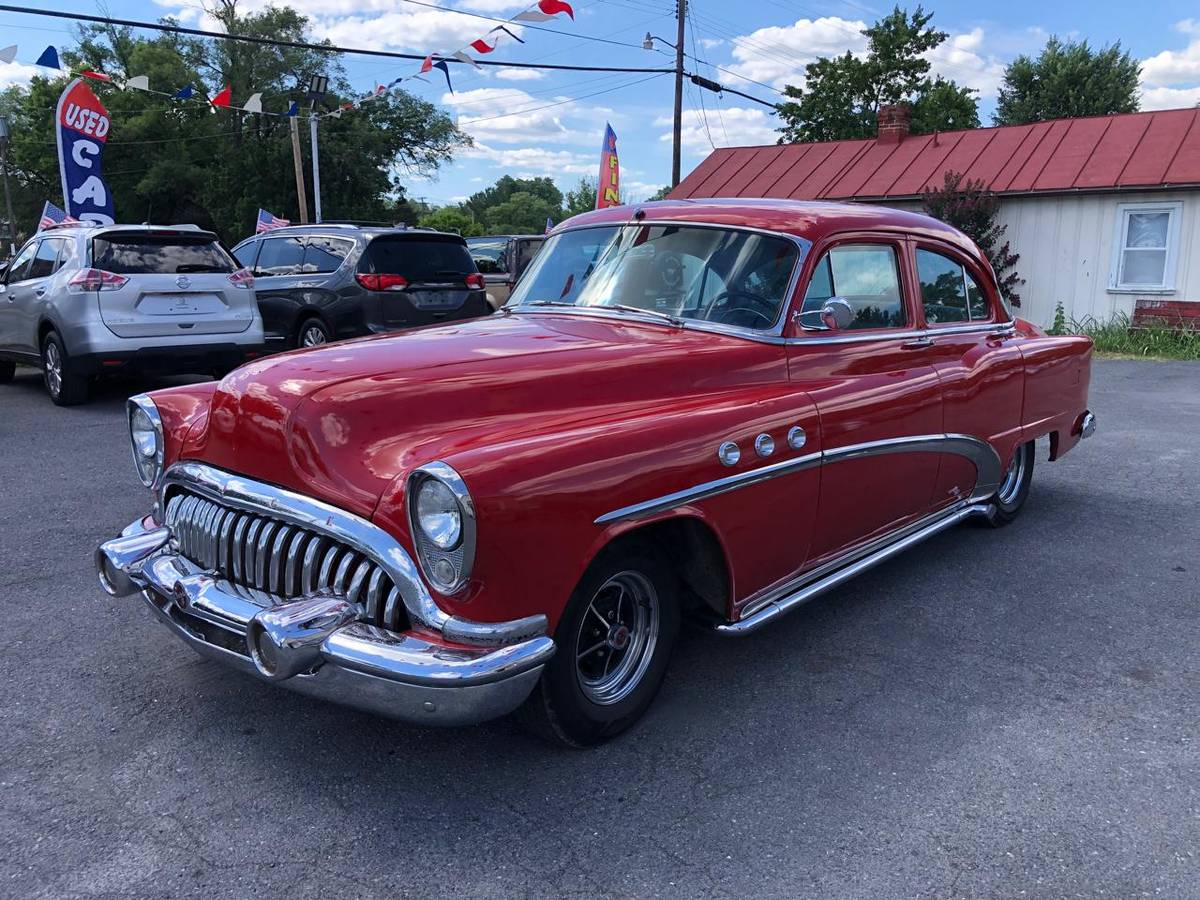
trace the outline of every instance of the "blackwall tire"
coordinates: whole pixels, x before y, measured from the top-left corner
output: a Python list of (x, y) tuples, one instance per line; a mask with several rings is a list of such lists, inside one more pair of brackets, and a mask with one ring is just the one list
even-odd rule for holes
[(52, 331), (47, 333), (43, 340), (41, 349), (43, 376), (47, 391), (52, 401), (58, 406), (71, 406), (81, 404), (87, 400), (89, 384), (87, 378), (75, 373), (72, 362), (59, 335)]
[(16, 366), (14, 362), (8, 361), (0, 361), (0, 384), (10, 383), (14, 379)]
[(555, 633), (557, 649), (533, 693), (517, 715), (529, 729), (550, 742), (577, 748), (593, 746), (622, 733), (641, 718), (660, 689), (679, 630), (680, 616), (677, 579), (660, 554), (648, 545), (624, 542), (604, 550), (591, 565), (572, 594)]
[(314, 317), (310, 317), (301, 322), (296, 334), (296, 348), (304, 348), (318, 346), (328, 343), (332, 340), (331, 332), (321, 319)]

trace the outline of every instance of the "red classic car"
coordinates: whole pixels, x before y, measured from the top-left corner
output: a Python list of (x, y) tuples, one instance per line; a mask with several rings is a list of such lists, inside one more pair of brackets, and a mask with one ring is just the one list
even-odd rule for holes
[(153, 511), (96, 551), (101, 583), (111, 595), (140, 594), (155, 615), (198, 652), (295, 689), (421, 724), (477, 722), (518, 709), (543, 735), (584, 746), (617, 734), (644, 713), (662, 681), (682, 617), (694, 617), (724, 635), (745, 635), (875, 564), (968, 517), (1001, 526), (1017, 516), (1031, 486), (1036, 438), (1049, 437), (1049, 459), (1057, 459), (1095, 428), (1087, 403), (1092, 343), (1082, 337), (1051, 337), (1009, 313), (985, 257), (963, 234), (924, 216), (865, 206), (763, 201), (669, 201), (584, 214), (557, 228), (501, 313), (488, 318), (284, 354), (245, 365), (221, 381), (162, 390), (129, 401), (129, 424), (137, 473), (154, 494)]

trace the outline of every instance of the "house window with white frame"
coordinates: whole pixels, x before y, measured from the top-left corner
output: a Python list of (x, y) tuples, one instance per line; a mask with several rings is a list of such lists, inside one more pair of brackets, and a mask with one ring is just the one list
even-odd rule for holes
[(1118, 203), (1109, 288), (1113, 291), (1143, 293), (1168, 293), (1174, 290), (1175, 267), (1179, 241), (1179, 230), (1182, 208), (1181, 202), (1159, 202), (1155, 203)]

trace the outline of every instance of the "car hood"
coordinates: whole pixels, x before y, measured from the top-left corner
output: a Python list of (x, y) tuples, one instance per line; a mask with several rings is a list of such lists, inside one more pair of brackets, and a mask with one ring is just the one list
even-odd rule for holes
[(528, 438), (602, 414), (653, 410), (665, 397), (721, 389), (745, 359), (704, 362), (703, 356), (769, 349), (744, 339), (607, 317), (540, 313), (503, 315), (292, 352), (247, 364), (225, 378), (215, 390), (205, 428), (192, 436), (184, 455), (254, 478), (317, 496), (364, 516), (371, 515), (383, 490), (399, 475), (434, 459), (447, 459), (485, 443), (491, 445)]

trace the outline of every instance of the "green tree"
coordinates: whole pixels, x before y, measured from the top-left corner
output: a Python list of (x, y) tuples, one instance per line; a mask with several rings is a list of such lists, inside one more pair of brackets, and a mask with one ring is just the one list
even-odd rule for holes
[(912, 127), (915, 134), (948, 128), (975, 127), (979, 124), (974, 91), (944, 79), (929, 77), (931, 65), (924, 54), (942, 44), (949, 35), (928, 25), (933, 16), (920, 6), (911, 14), (897, 5), (890, 14), (862, 32), (868, 39), (868, 54), (860, 59), (849, 52), (839, 57), (819, 59), (806, 66), (806, 87), (786, 86), (785, 93), (791, 100), (780, 105), (780, 116), (784, 121), (781, 142), (803, 142), (868, 138), (876, 135), (878, 109), (884, 105), (908, 101), (914, 108)]
[(657, 201), (666, 199), (673, 189), (669, 184), (660, 188), (648, 197), (646, 201)]
[(437, 229), (437, 230), (457, 233), (465, 237), (476, 236), (484, 233), (482, 226), (477, 222), (471, 213), (460, 206), (446, 206), (433, 211), (421, 218), (419, 223), (421, 227)]
[(562, 217), (566, 218), (590, 211), (595, 209), (598, 186), (597, 178), (581, 177), (576, 187), (568, 191), (564, 196), (563, 210)]
[(1061, 41), (1056, 37), (1051, 37), (1036, 60), (1027, 55), (1020, 55), (1007, 66), (999, 93), (994, 122), (998, 125), (1013, 125), (1068, 117), (1097, 116), (1137, 111), (1140, 64), (1117, 44), (1093, 51), (1086, 42)]
[[(225, 109), (213, 111), (203, 105), (93, 82), (93, 88), (110, 111), (113, 123), (105, 152), (104, 173), (114, 196), (117, 218), (122, 221), (191, 222), (214, 229), (230, 242), (251, 232), (259, 206), (298, 222), (288, 119)], [(237, 104), (254, 92), (262, 92), (264, 110), (284, 111), (290, 99), (302, 101), (310, 74), (330, 76), (329, 104), (336, 105), (353, 94), (334, 55), (317, 51), (162, 35), (149, 39), (134, 36), (127, 28), (81, 27), (77, 46), (62, 53), (68, 67), (99, 70), (118, 77), (147, 75), (153, 89), (171, 92), (190, 82), (200, 96), (212, 96), (228, 83)], [(405, 93), (392, 93), (338, 118), (326, 117), (319, 122), (323, 213), (328, 218), (352, 218), (388, 221), (405, 208), (404, 181), (409, 174), (431, 174), (469, 140), (433, 105)], [(28, 87), (14, 87), (0, 94), (0, 110), (11, 116), (13, 135), (11, 158), (16, 218), (26, 232), (32, 229), (45, 199), (61, 202), (52, 113), (66, 79), (36, 77)], [(306, 41), (307, 20), (290, 8), (270, 7), (243, 16), (231, 0), (223, 0), (208, 10), (232, 33)]]
[[(563, 195), (550, 177), (540, 177), (529, 179), (519, 179), (505, 174), (493, 185), (470, 196), (463, 205), (480, 220), (486, 220), (486, 212), (507, 202), (516, 194), (523, 194), (543, 201), (553, 209), (551, 215), (557, 219), (561, 214)], [(544, 228), (544, 214), (541, 222), (536, 230), (540, 233)]]
[(487, 234), (540, 234), (544, 232), (547, 218), (557, 223), (562, 216), (561, 195), (558, 202), (554, 202), (541, 195), (523, 191), (518, 191), (499, 203), (486, 209), (481, 217)]
[(963, 181), (961, 173), (946, 171), (942, 187), (925, 192), (923, 203), (926, 213), (960, 230), (976, 243), (990, 262), (1002, 294), (1013, 307), (1020, 307), (1020, 297), (1015, 289), (1025, 281), (1015, 271), (1020, 256), (1012, 252), (1010, 245), (1004, 238), (1007, 226), (998, 222), (999, 200), (994, 193), (986, 189), (982, 180)]

